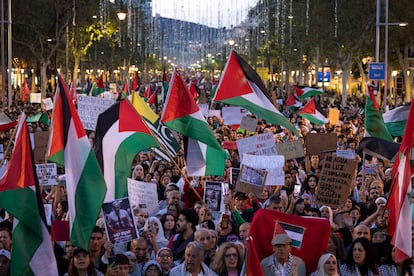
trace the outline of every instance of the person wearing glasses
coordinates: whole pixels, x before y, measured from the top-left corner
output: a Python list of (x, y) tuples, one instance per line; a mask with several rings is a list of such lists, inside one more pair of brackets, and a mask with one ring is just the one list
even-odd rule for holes
[(219, 276), (223, 276), (240, 275), (242, 270), (243, 262), (243, 251), (240, 245), (232, 242), (226, 242), (219, 246), (212, 263), (211, 267)]
[(171, 249), (167, 247), (162, 247), (164, 248), (159, 249), (156, 255), (156, 259), (161, 268), (162, 272), (161, 273), (162, 276), (166, 276), (169, 275), (171, 269), (174, 267), (173, 256)]

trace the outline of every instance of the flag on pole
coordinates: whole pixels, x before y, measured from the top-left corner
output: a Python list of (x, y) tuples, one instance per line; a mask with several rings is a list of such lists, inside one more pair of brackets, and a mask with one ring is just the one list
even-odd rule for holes
[(247, 243), (245, 257), (245, 261), (242, 270), (241, 275), (246, 276), (263, 276), (264, 274), (261, 268), (261, 265), (257, 254), (256, 249), (253, 243), (253, 239), (250, 235), (250, 237), (248, 237), (246, 243)]
[(296, 93), (299, 98), (302, 99), (323, 94), (323, 90), (320, 88), (307, 87), (305, 86), (294, 85), (292, 86)]
[(299, 110), (300, 107), (302, 107), (302, 102), (293, 94), (295, 93), (290, 93), (287, 100), (285, 104), (289, 110), (295, 111)]
[(97, 82), (95, 78), (92, 86), (91, 91), (89, 94), (93, 96), (98, 96), (98, 95), (103, 93), (105, 88), (103, 79), (103, 75), (102, 73), (100, 77)]
[(13, 246), (11, 253), (11, 275), (58, 275), (57, 267), (50, 236), (47, 229), (45, 215), (35, 168), (29, 135), (26, 123), (26, 115), (22, 114), (16, 133), (15, 145), (5, 173), (0, 180), (0, 208), (4, 209), (12, 215), (15, 219), (15, 223), (12, 234), (13, 236), (12, 242)]
[(316, 125), (320, 125), (328, 123), (329, 121), (323, 114), (316, 109), (316, 107), (314, 99), (312, 98), (303, 108), (299, 113), (301, 117), (302, 117), (308, 120)]
[(23, 88), (22, 101), (25, 102), (27, 100), (30, 93), (30, 92), (26, 79), (25, 79), (23, 84)]
[(365, 107), (365, 132), (364, 137), (376, 137), (385, 140), (389, 141), (393, 141), (392, 137), (385, 125), (384, 122), (381, 111), (379, 110), (379, 106), (377, 102), (372, 88), (370, 84), (367, 84), (366, 106)]
[(414, 173), (414, 169), (410, 162), (411, 153), (413, 148), (414, 136), (414, 99), (411, 103), (411, 107), (408, 118), (406, 128), (398, 154), (394, 163), (393, 172), (393, 183), (387, 205), (387, 209), (390, 211), (388, 231), (392, 238), (391, 242), (395, 247), (395, 262), (400, 263), (405, 260), (412, 257), (412, 244), (411, 240), (412, 234), (412, 210), (411, 206), (412, 188), (411, 184)]
[[(192, 159), (186, 160), (191, 162), (195, 161), (205, 163), (203, 166), (205, 169), (204, 173), (209, 171), (208, 166), (214, 165), (218, 171), (222, 169), (222, 173), (217, 175), (223, 175), (224, 173), (225, 160), (226, 156), (224, 152), (202, 114), (194, 99), (189, 91), (187, 86), (176, 69), (175, 69), (171, 78), (165, 104), (162, 115), (161, 120), (166, 126), (192, 139), (205, 144), (197, 148), (190, 147), (194, 150)], [(215, 163), (212, 163), (213, 160), (208, 160), (213, 157), (215, 158)], [(186, 164), (189, 168), (193, 167), (192, 164)], [(192, 175), (192, 172), (188, 171), (189, 175)]]
[(410, 108), (410, 105), (403, 105), (405, 106), (400, 106), (389, 111), (383, 114), (383, 119), (386, 126), (391, 135), (394, 136), (402, 137), (404, 133), (406, 125)]
[(283, 114), (279, 112), (266, 95), (267, 93), (266, 87), (256, 72), (232, 49), (221, 78), (213, 101), (220, 102), (232, 105), (244, 107), (254, 114), (261, 117), (269, 123), (283, 126), (296, 134), (298, 134), (296, 129)]
[(65, 167), (66, 183), (68, 198), (70, 225), (70, 235), (72, 243), (76, 246), (86, 249), (88, 248), (89, 240), (100, 211), (106, 191), (106, 187), (103, 176), (87, 135), (80, 120), (79, 116), (72, 102), (66, 85), (60, 74), (58, 77), (58, 83), (55, 94), (53, 115), (50, 134), (50, 143), (48, 151), (49, 161), (54, 162)]
[(131, 177), (132, 165), (133, 160), (138, 153), (143, 150), (159, 146), (141, 117), (128, 100), (124, 99), (116, 103), (98, 116), (94, 147), (97, 158), (105, 178), (107, 189), (107, 193), (105, 198), (105, 202), (111, 202), (119, 198), (127, 197), (127, 178)]
[(139, 82), (139, 76), (137, 71), (134, 76), (133, 82), (131, 88), (132, 91), (136, 91), (138, 90), (140, 85)]

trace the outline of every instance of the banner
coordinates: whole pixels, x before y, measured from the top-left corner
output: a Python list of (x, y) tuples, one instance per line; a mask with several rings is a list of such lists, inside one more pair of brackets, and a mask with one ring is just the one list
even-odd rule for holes
[(104, 111), (112, 105), (113, 105), (115, 101), (111, 99), (107, 99), (98, 97), (87, 96), (79, 93), (78, 98), (78, 113), (83, 125), (86, 130), (96, 130), (96, 124), (98, 116)]

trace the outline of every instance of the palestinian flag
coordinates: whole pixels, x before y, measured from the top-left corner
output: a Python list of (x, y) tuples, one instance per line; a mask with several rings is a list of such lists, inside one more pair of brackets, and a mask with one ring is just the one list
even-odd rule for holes
[(197, 99), (199, 97), (200, 93), (200, 89), (194, 82), (190, 84), (190, 89), (189, 87), (190, 92), (194, 99)]
[(243, 265), (242, 272), (239, 274), (242, 276), (263, 276), (264, 274), (261, 267), (259, 259), (257, 254), (256, 249), (253, 243), (253, 239), (251, 236), (247, 238), (246, 242), (247, 246), (246, 247), (245, 260)]
[(372, 87), (367, 83), (366, 103), (365, 108), (365, 132), (364, 137), (375, 137), (380, 138), (384, 140), (392, 142), (393, 138), (386, 127), (383, 119), (381, 111), (379, 110), (379, 106), (374, 95)]
[(30, 93), (30, 91), (26, 81), (26, 79), (25, 79), (23, 84), (23, 88), (22, 101), (25, 102), (27, 100)]
[(360, 142), (357, 149), (357, 153), (365, 152), (365, 153), (376, 157), (381, 159), (385, 159), (389, 161), (393, 161), (400, 147), (400, 144), (393, 142), (387, 141), (380, 138), (374, 137), (364, 137)]
[[(204, 161), (197, 158), (198, 162), (207, 162), (207, 165), (212, 163), (208, 159), (212, 157), (217, 158), (214, 165), (218, 168), (223, 168), (222, 172), (218, 175), (224, 175), (225, 154), (215, 137), (210, 127), (205, 120), (198, 106), (195, 102), (185, 83), (176, 69), (175, 69), (171, 78), (163, 112), (161, 119), (161, 122), (171, 129), (200, 142), (205, 145), (198, 147), (201, 152), (197, 155), (203, 157)], [(192, 164), (187, 163), (187, 167), (192, 167)], [(207, 167), (204, 173), (209, 172)], [(212, 153), (214, 148), (215, 150), (213, 155)]]
[(139, 87), (140, 87), (139, 78), (138, 72), (136, 72), (134, 76), (133, 82), (131, 88), (132, 91), (138, 91)]
[(90, 95), (91, 94), (93, 96), (98, 96), (98, 95), (103, 93), (104, 91), (104, 85), (103, 76), (102, 74), (96, 83), (96, 79), (94, 80), (94, 84), (92, 86)]
[(66, 184), (68, 199), (70, 223), (70, 235), (72, 243), (76, 246), (87, 249), (90, 237), (101, 208), (106, 191), (106, 187), (103, 176), (87, 135), (80, 120), (79, 116), (73, 104), (65, 83), (59, 74), (58, 83), (55, 94), (53, 115), (50, 133), (50, 143), (48, 151), (49, 161), (65, 166)]
[(393, 183), (387, 205), (387, 209), (390, 211), (388, 233), (393, 236), (391, 242), (395, 247), (395, 262), (400, 263), (412, 257), (412, 241), (411, 243), (412, 232), (412, 178), (414, 174), (414, 166), (409, 162), (412, 156), (412, 152), (414, 140), (414, 99), (411, 103), (411, 107), (407, 122), (407, 127), (396, 159), (393, 168)]
[(143, 118), (147, 122), (147, 126), (151, 129), (153, 133), (157, 135), (158, 142), (163, 146), (160, 148), (152, 148), (157, 155), (166, 160), (170, 161), (171, 157), (175, 157), (180, 147), (180, 145), (175, 136), (178, 136), (160, 122), (159, 117), (137, 93), (133, 91), (131, 102), (135, 109)]
[(302, 102), (293, 94), (295, 93), (290, 93), (287, 100), (285, 104), (288, 109), (292, 111), (296, 111), (299, 110), (300, 107), (302, 107)]
[(127, 178), (131, 177), (132, 163), (135, 156), (141, 151), (154, 147), (158, 147), (158, 144), (151, 134), (151, 132), (138, 113), (126, 98), (116, 103), (99, 115), (97, 122), (94, 148), (98, 161), (103, 173), (107, 187), (107, 193), (105, 198), (105, 202), (111, 202), (119, 198), (127, 197)]
[(306, 271), (315, 271), (318, 263), (319, 257), (325, 252), (329, 238), (331, 229), (329, 221), (323, 218), (305, 217), (298, 216), (265, 209), (261, 209), (256, 212), (250, 227), (250, 234), (253, 238), (253, 242), (260, 260), (274, 253), (273, 252), (271, 241), (276, 231), (281, 231), (276, 228), (280, 225), (292, 240), (292, 254), (301, 258), (306, 263)]
[(292, 86), (295, 91), (297, 96), (301, 99), (307, 98), (323, 94), (323, 90), (320, 88), (306, 87), (304, 86), (294, 85)]
[(400, 106), (389, 111), (390, 112), (383, 113), (383, 119), (386, 126), (391, 135), (397, 137), (402, 137), (404, 133), (406, 127), (406, 123), (407, 121), (410, 108), (410, 105), (406, 105), (404, 106)]
[(3, 112), (1, 112), (0, 115), (0, 131), (6, 131), (17, 125), (17, 121), (13, 121)]
[(42, 199), (41, 198), (38, 180), (36, 173), (28, 130), (26, 123), (26, 115), (22, 114), (16, 133), (15, 145), (5, 173), (0, 180), (0, 208), (3, 208), (15, 218), (15, 224), (12, 233), (12, 241), (13, 247), (11, 253), (11, 275), (58, 275), (56, 261), (50, 237), (47, 228)]
[(316, 105), (314, 99), (311, 99), (303, 108), (299, 113), (301, 117), (302, 117), (308, 120), (312, 123), (316, 125), (320, 125), (328, 123), (329, 121), (322, 113), (317, 110)]
[(284, 115), (279, 112), (266, 95), (267, 93), (266, 87), (256, 72), (233, 50), (232, 50), (220, 80), (215, 96), (213, 100), (217, 102), (243, 107), (247, 109), (254, 114), (264, 119), (268, 122), (273, 124), (280, 125), (292, 131), (293, 133), (298, 134), (296, 129), (288, 120)]

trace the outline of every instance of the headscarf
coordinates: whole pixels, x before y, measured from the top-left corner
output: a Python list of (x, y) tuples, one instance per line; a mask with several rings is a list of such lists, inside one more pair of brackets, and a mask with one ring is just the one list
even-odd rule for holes
[[(317, 268), (317, 272), (319, 276), (323, 276), (327, 275), (324, 270), (324, 265), (327, 260), (331, 257), (334, 257), (336, 261), (336, 256), (330, 253), (324, 253), (319, 259)], [(338, 266), (337, 269), (336, 274), (332, 275), (335, 276), (339, 276), (338, 271)]]
[(159, 228), (156, 238), (156, 240), (160, 247), (163, 247), (167, 245), (168, 244), (168, 240), (165, 238), (164, 233), (163, 227), (161, 222), (160, 221), (157, 217), (149, 217), (145, 224), (145, 229), (148, 229), (151, 222), (154, 221), (158, 226), (158, 230)]

